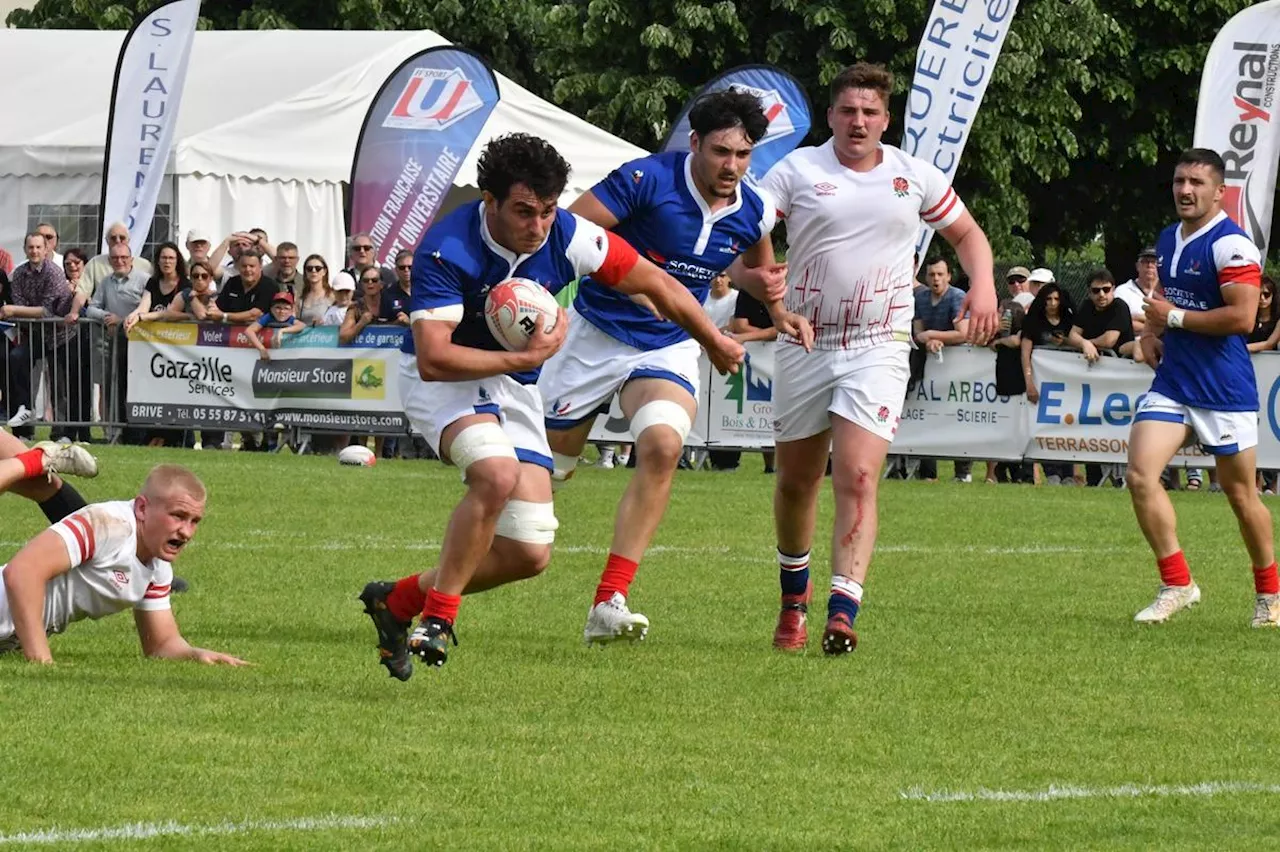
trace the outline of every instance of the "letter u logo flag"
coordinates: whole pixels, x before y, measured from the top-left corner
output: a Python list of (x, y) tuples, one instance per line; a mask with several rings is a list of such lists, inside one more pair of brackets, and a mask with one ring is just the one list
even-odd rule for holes
[(484, 103), (469, 79), (458, 68), (448, 69), (419, 68), (414, 71), (383, 123), (384, 127), (404, 129), (442, 130), (459, 121), (482, 107)]

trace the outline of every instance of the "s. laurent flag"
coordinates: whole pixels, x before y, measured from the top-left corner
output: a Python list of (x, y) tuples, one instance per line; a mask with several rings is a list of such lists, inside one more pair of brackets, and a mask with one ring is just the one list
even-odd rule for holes
[(438, 46), (418, 53), (403, 62), (386, 80), (372, 102), (358, 138), (352, 166), (349, 233), (368, 233), (379, 250), (378, 264), (390, 267), (400, 249), (414, 249), (434, 218), (455, 177), (500, 98), (496, 77), (482, 57), (461, 47)]
[[(902, 147), (904, 151), (933, 164), (952, 180), (1018, 5), (1018, 0), (983, 3), (935, 0), (918, 49), (914, 75), (908, 99)], [(924, 258), (933, 235), (933, 230), (923, 225), (917, 237), (917, 252)]]
[(1194, 145), (1220, 152), (1226, 166), (1224, 207), (1229, 216), (1246, 231), (1265, 256), (1270, 235), (1280, 147), (1280, 127), (1275, 120), (1276, 88), (1280, 64), (1280, 0), (1272, 0), (1248, 7), (1230, 19), (1217, 35), (1209, 51), (1202, 75), (1194, 133)]
[(690, 131), (689, 112), (696, 101), (706, 94), (730, 88), (751, 93), (759, 99), (769, 121), (768, 130), (753, 150), (748, 176), (756, 182), (804, 139), (811, 125), (810, 105), (803, 89), (795, 78), (783, 71), (768, 65), (749, 65), (732, 69), (713, 79), (684, 105), (661, 149), (665, 151), (688, 149)]
[(129, 229), (131, 250), (137, 256), (147, 239), (172, 147), (186, 74), (200, 8), (200, 0), (171, 0), (139, 20), (125, 37), (118, 60), (112, 92), (103, 171), (103, 187), (100, 207), (103, 251), (107, 251), (105, 235), (111, 224), (122, 221)]

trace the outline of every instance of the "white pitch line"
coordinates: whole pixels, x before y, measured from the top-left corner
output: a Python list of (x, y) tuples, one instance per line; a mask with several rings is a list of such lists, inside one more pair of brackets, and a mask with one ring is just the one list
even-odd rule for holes
[(995, 790), (980, 788), (974, 791), (948, 791), (944, 790), (928, 792), (918, 788), (900, 791), (900, 798), (904, 800), (940, 803), (987, 801), (996, 802), (1044, 802), (1077, 799), (1120, 799), (1150, 797), (1211, 797), (1224, 795), (1253, 793), (1273, 795), (1280, 794), (1280, 785), (1245, 782), (1205, 782), (1191, 785), (1126, 785), (1096, 788), (1052, 785), (1043, 790)]
[(186, 825), (170, 821), (161, 823), (135, 823), (112, 827), (71, 829), (53, 828), (7, 835), (0, 834), (0, 845), (13, 844), (59, 844), (80, 843), (110, 840), (145, 840), (159, 837), (225, 835), (272, 831), (295, 832), (377, 828), (398, 822), (400, 818), (392, 816), (375, 816), (371, 817), (327, 815), (277, 821), (271, 820), (231, 822), (209, 825)]

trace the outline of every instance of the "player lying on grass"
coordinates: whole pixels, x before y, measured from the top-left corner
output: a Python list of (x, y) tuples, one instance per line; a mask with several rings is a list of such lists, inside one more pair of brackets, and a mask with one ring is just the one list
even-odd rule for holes
[(64, 631), (72, 622), (88, 618), (97, 619), (132, 607), (143, 650), (148, 657), (187, 659), (209, 664), (245, 665), (244, 660), (189, 645), (180, 632), (169, 605), (173, 561), (192, 539), (205, 511), (206, 491), (199, 479), (187, 469), (172, 464), (154, 467), (134, 500), (97, 503), (80, 509), (37, 535), (0, 569), (0, 651), (21, 650), (28, 660), (45, 664), (53, 661), (47, 636)]

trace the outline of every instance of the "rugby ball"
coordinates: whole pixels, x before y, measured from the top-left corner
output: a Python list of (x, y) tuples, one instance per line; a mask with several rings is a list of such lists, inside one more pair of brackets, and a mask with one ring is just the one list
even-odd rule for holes
[(367, 446), (359, 445), (351, 445), (341, 449), (338, 454), (338, 460), (341, 465), (372, 467), (376, 462), (376, 455)]
[(549, 331), (554, 328), (558, 316), (559, 306), (552, 294), (538, 282), (520, 278), (512, 278), (495, 285), (488, 293), (485, 308), (486, 323), (493, 337), (508, 351), (523, 351), (541, 321), (544, 330)]

